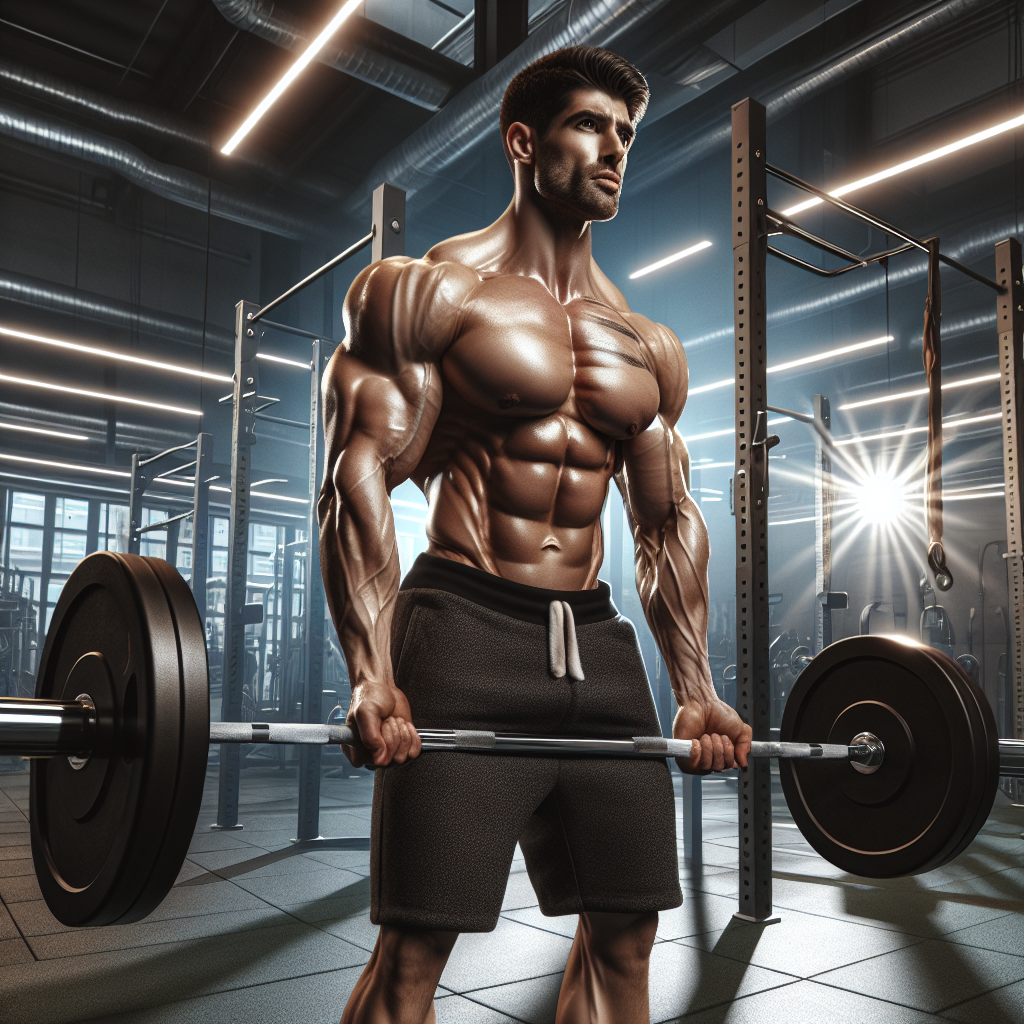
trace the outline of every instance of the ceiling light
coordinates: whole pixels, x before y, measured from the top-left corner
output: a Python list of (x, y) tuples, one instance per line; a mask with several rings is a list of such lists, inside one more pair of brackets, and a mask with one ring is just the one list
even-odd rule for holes
[(1001, 498), (1005, 497), (1005, 490), (994, 491), (981, 493), (961, 494), (949, 494), (943, 493), (943, 502), (970, 500), (997, 497)]
[(130, 477), (130, 472), (100, 467), (84, 465), (20, 456), (0, 452), (0, 459), (22, 463), (49, 467), (78, 472), (87, 472), (102, 475), (122, 477)]
[(46, 484), (53, 485), (73, 491), (77, 489), (83, 489), (100, 491), (118, 494), (129, 494), (128, 490), (108, 486), (88, 484), (83, 482), (51, 479), (23, 474), (18, 474), (0, 470), (0, 477), (19, 480), (29, 481), (36, 484)]
[[(816, 354), (766, 368), (766, 373), (771, 374), (841, 356), (850, 353), (888, 343), (894, 340), (893, 336), (887, 335)], [(690, 389), (687, 395), (693, 395), (733, 385), (736, 378), (728, 378), (706, 385)]]
[[(257, 358), (263, 360), (291, 366), (308, 371), (311, 366), (311, 362), (301, 362), (265, 353), (259, 352)], [(232, 378), (229, 377), (225, 379), (231, 382)]]
[(342, 7), (321, 32), (264, 98), (222, 149), (222, 154), (231, 154), (234, 150), (273, 104), (322, 49), (342, 24), (361, 4), (364, 0), (346, 0)]
[[(694, 435), (687, 436), (682, 438), (684, 442), (688, 442), (722, 436), (731, 435), (735, 434), (735, 427)], [(791, 417), (785, 416), (767, 421), (767, 426), (774, 426), (786, 422), (792, 422)], [(707, 468), (699, 465), (693, 468)]]
[[(888, 395), (866, 400), (848, 403), (838, 406), (838, 410), (849, 410), (928, 394), (928, 388), (926, 387), (892, 395)], [(1001, 373), (993, 373), (964, 380), (946, 383), (942, 385), (942, 390), (968, 386), (984, 382), (1000, 380)]]
[(631, 273), (629, 279), (634, 280), (683, 259), (712, 245), (711, 240), (704, 240)]
[[(852, 444), (927, 432), (927, 426), (919, 426), (867, 435), (860, 435), (835, 441), (834, 443), (836, 447)], [(951, 419), (943, 422), (943, 429), (947, 430), (961, 426), (1001, 419), (1003, 413), (998, 412), (964, 419)]]
[(728, 460), (730, 461), (708, 462), (699, 464), (695, 464), (690, 468), (703, 470), (706, 469), (725, 468), (726, 467), (733, 468), (735, 464), (734, 460)]
[[(900, 174), (912, 169), (1024, 125), (1024, 113), (1010, 120), (1001, 123), (952, 143), (898, 164), (830, 191), (829, 195), (837, 198), (861, 188)], [(783, 211), (783, 216), (791, 216), (822, 203), (822, 199), (813, 197)]]
[(232, 377), (183, 366), (138, 357), (115, 351), (37, 335), (8, 328), (0, 327), (0, 335), (81, 352), (85, 354), (102, 357), (182, 374), (231, 383)]
[(62, 439), (82, 441), (89, 441), (88, 436), (34, 427), (18, 424), (0, 422), (0, 429), (57, 437)]
[(191, 409), (157, 403), (147, 400), (136, 399), (114, 394), (96, 392), (88, 390), (59, 385), (46, 382), (11, 376), (6, 374), (0, 374), (0, 380), (12, 383), (98, 399), (103, 401), (141, 406), (153, 410), (166, 411), (186, 415), (202, 416), (201, 409)]
[(293, 503), (308, 505), (309, 501), (308, 498), (297, 498), (285, 496), (264, 492), (250, 491), (251, 496), (271, 499)]
[(803, 517), (786, 520), (776, 521), (771, 521), (767, 524), (771, 526), (788, 525), (815, 521), (816, 517), (814, 516), (806, 516), (808, 517)]

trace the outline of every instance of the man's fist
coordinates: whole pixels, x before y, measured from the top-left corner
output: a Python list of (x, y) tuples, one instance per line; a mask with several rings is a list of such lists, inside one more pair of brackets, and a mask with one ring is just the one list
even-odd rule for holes
[(690, 702), (679, 708), (673, 724), (673, 738), (697, 740), (699, 745), (688, 759), (676, 758), (680, 771), (690, 774), (702, 774), (729, 769), (736, 766), (746, 767), (752, 736), (751, 727), (743, 723), (736, 711), (718, 699), (708, 703)]
[(344, 752), (354, 766), (384, 766), (393, 762), (401, 764), (421, 753), (421, 742), (411, 720), (411, 709), (405, 694), (395, 686), (364, 683), (355, 687), (347, 716), (347, 723), (358, 736), (358, 743), (343, 746)]

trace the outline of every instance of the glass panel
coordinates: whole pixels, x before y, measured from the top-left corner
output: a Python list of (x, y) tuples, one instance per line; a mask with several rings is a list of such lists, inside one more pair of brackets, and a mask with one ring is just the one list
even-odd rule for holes
[(68, 528), (83, 531), (87, 529), (88, 513), (88, 501), (57, 497), (55, 505), (55, 511), (54, 526), (58, 528)]
[(22, 492), (14, 492), (12, 503), (12, 522), (42, 526), (44, 521), (44, 511), (45, 499), (43, 495), (30, 494)]
[(82, 532), (77, 532), (57, 530), (54, 534), (54, 539), (51, 572), (71, 572), (80, 560), (86, 556), (86, 534)]
[(41, 571), (42, 565), (42, 555), (43, 533), (42, 529), (32, 529), (12, 525), (10, 545), (10, 559), (12, 567), (28, 571)]

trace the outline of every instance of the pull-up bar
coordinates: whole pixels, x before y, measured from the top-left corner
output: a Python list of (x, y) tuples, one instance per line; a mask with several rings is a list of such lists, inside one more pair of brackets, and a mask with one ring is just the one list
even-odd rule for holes
[[(819, 189), (786, 171), (765, 162), (765, 171), (772, 176), (807, 192), (860, 220), (886, 233), (891, 234), (905, 242), (904, 246), (867, 258), (862, 258), (847, 253), (799, 228), (778, 214), (772, 213), (771, 220), (790, 229), (786, 232), (815, 244), (819, 247), (857, 262), (852, 267), (842, 268), (841, 272), (889, 257), (913, 247), (927, 253), (929, 249), (926, 243), (879, 218)], [(972, 270), (953, 258), (939, 252), (938, 260), (1002, 294), (1007, 290), (994, 281)], [(818, 268), (772, 248), (772, 254), (818, 273)]]

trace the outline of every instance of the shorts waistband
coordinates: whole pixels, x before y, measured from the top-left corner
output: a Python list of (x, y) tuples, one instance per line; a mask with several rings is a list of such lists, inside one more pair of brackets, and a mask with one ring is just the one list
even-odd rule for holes
[(474, 603), (522, 621), (548, 626), (550, 605), (553, 600), (570, 604), (577, 626), (615, 618), (619, 613), (612, 600), (609, 584), (601, 580), (595, 589), (580, 591), (566, 591), (538, 588), (512, 581), (450, 559), (426, 554), (420, 554), (401, 584), (400, 590), (424, 589), (441, 590), (464, 598)]

